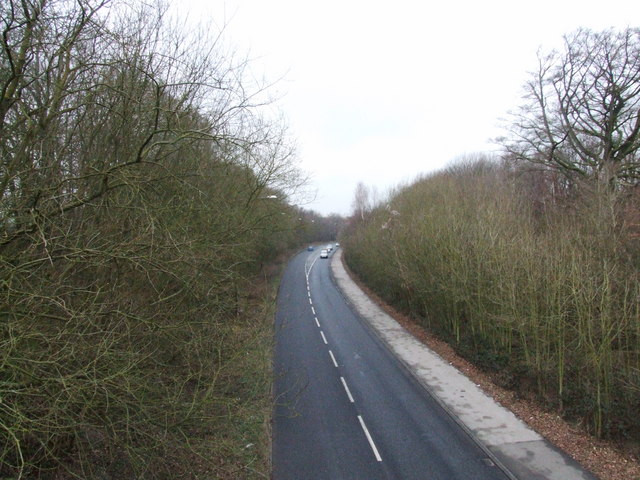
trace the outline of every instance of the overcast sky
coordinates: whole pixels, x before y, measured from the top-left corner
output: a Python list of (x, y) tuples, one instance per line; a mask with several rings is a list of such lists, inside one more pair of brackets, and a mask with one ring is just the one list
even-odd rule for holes
[(302, 206), (324, 213), (349, 214), (356, 184), (361, 181), (383, 193), (393, 186), (413, 180), (418, 174), (435, 171), (462, 155), (498, 149), (490, 140), (500, 135), (499, 120), (520, 103), (520, 91), (529, 71), (536, 69), (536, 51), (562, 45), (562, 36), (582, 27), (598, 30), (614, 27), (640, 26), (640, 0), (539, 0), (535, 1), (505, 0), (426, 2), (411, 0), (327, 0), (320, 2), (297, 0), (190, 0), (179, 3), (196, 16), (226, 26), (226, 39), (240, 52), (247, 52), (252, 59), (252, 71), (278, 82), (271, 91), (280, 98), (277, 103), (286, 116), (297, 145), (300, 166), (311, 175), (311, 186), (317, 193), (315, 201)]

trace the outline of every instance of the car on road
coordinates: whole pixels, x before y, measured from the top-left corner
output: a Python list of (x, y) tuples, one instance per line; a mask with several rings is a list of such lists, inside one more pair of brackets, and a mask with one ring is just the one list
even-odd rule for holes
[(326, 248), (330, 253), (333, 249), (333, 245), (332, 244), (328, 244), (326, 247)]
[(309, 245), (307, 248), (307, 251), (314, 251), (314, 247), (313, 245)]
[(328, 250), (326, 249), (322, 249), (320, 253), (320, 258), (328, 258), (329, 254)]

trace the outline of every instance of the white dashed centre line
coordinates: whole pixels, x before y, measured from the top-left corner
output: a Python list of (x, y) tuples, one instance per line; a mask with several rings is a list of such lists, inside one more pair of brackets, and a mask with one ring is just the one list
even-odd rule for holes
[(333, 363), (336, 368), (338, 367), (338, 363), (337, 363), (335, 358), (331, 350), (329, 350), (329, 353), (333, 362)]
[(354, 403), (354, 400), (350, 391), (344, 378), (342, 377), (340, 377), (342, 383), (344, 387), (349, 399), (351, 403)]
[[(382, 463), (382, 459), (364, 421), (360, 415), (358, 415), (359, 421), (377, 461)], [(306, 274), (308, 297), (317, 327), (321, 327), (320, 323), (316, 315), (312, 300), (309, 279), (309, 275), (315, 263), (316, 258), (309, 268)], [(350, 402), (354, 403), (353, 397), (349, 389), (345, 379), (341, 375), (340, 379), (342, 383)], [(340, 368), (332, 351), (329, 349), (329, 354), (333, 363), (336, 368)], [(324, 344), (329, 345), (323, 331), (320, 331)]]
[(360, 415), (358, 415), (358, 418), (371, 447), (378, 462), (381, 462), (382, 460), (377, 449), (375, 444), (364, 422), (364, 421)]

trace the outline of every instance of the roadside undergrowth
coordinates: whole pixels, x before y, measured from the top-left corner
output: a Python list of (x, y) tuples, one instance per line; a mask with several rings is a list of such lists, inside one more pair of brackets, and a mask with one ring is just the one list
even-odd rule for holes
[(0, 317), (0, 480), (153, 480), (219, 478), (263, 478), (269, 475), (266, 425), (270, 410), (270, 349), (274, 294), (261, 270), (279, 254), (301, 243), (306, 223), (290, 199), (304, 187), (305, 177), (299, 170), (294, 147), (283, 119), (272, 116), (266, 86), (257, 81), (244, 59), (230, 51), (222, 30), (212, 25), (192, 26), (186, 18), (177, 18), (171, 3), (86, 0), (9, 1), (0, 3), (4, 34), (0, 38), (0, 63), (5, 66), (0, 81), (4, 101), (0, 102)]
[(248, 294), (242, 298), (238, 321), (221, 333), (220, 366), (217, 376), (218, 388), (209, 406), (210, 415), (207, 421), (195, 427), (188, 435), (188, 448), (184, 449), (179, 463), (182, 473), (174, 478), (197, 479), (201, 478), (232, 479), (259, 479), (270, 478), (271, 464), (270, 425), (272, 405), (271, 391), (272, 377), (271, 359), (273, 344), (273, 320), (275, 312), (275, 298), (277, 291), (277, 277), (257, 276), (247, 287)]
[(637, 199), (629, 192), (610, 192), (588, 184), (567, 190), (558, 178), (535, 172), (519, 171), (487, 161), (461, 163), (396, 191), (387, 202), (352, 224), (343, 237), (346, 263), (370, 288), (401, 311), (417, 319), (424, 328), (450, 343), (458, 353), (486, 371), (494, 372), (503, 386), (532, 398), (599, 438), (614, 439), (638, 454), (640, 425), (637, 413), (640, 409), (640, 298)]

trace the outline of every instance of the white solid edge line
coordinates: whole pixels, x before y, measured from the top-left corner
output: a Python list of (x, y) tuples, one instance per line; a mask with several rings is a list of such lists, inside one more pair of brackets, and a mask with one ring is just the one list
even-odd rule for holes
[(350, 391), (344, 378), (342, 377), (340, 377), (342, 383), (345, 389), (349, 399), (351, 403), (354, 403), (354, 400)]
[(378, 462), (381, 462), (382, 460), (370, 434), (364, 422), (364, 421), (360, 415), (358, 415), (358, 418), (371, 447)]
[(329, 350), (329, 353), (331, 357), (335, 367), (336, 367), (337, 369), (338, 365), (334, 356), (331, 350)]
[(327, 340), (322, 330), (321, 333), (320, 331), (322, 337), (325, 344), (328, 344)]

